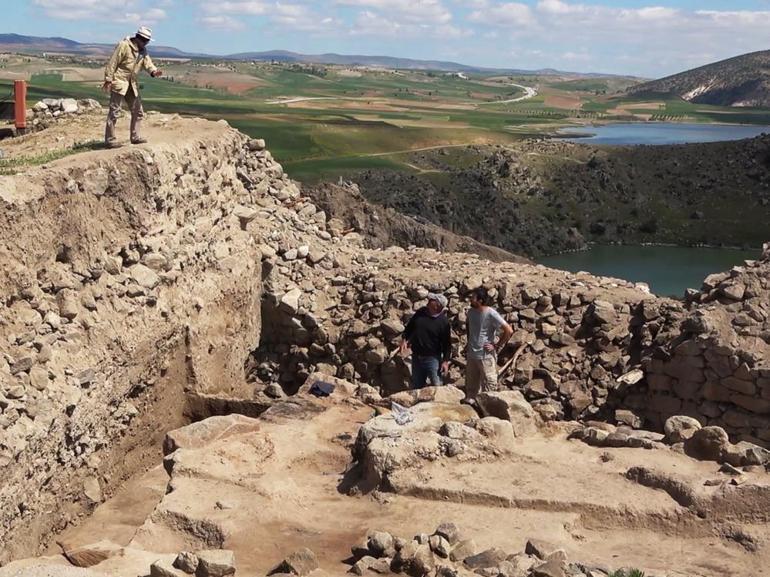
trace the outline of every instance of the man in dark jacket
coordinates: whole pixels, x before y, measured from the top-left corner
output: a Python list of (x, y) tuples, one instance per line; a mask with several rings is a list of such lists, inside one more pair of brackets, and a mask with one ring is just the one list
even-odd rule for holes
[(430, 293), (428, 297), (428, 304), (417, 311), (408, 322), (402, 337), (401, 348), (401, 353), (406, 354), (408, 347), (412, 348), (412, 388), (416, 389), (424, 387), (429, 380), (432, 386), (442, 385), (441, 374), (447, 374), (451, 354), (450, 327), (446, 312), (447, 299), (444, 295)]

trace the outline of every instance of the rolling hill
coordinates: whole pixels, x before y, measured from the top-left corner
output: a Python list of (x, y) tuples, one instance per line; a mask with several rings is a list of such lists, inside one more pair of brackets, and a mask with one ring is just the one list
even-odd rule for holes
[(770, 50), (750, 53), (724, 60), (660, 79), (638, 85), (628, 90), (629, 95), (638, 96), (665, 97), (676, 96), (691, 102), (713, 105), (741, 107), (770, 107)]
[[(153, 57), (168, 58), (199, 59), (221, 59), (243, 61), (272, 61), (338, 65), (345, 66), (364, 66), (411, 70), (436, 70), (452, 72), (469, 72), (526, 75), (546, 75), (613, 76), (604, 74), (572, 72), (549, 69), (527, 70), (511, 68), (500, 69), (480, 67), (445, 61), (439, 61), (371, 55), (346, 55), (330, 53), (311, 55), (282, 50), (247, 52), (225, 55), (190, 53), (172, 47), (153, 44), (150, 51)], [(50, 53), (97, 57), (110, 57), (114, 44), (91, 44), (58, 37), (49, 38), (0, 33), (0, 52), (15, 52), (31, 54)]]

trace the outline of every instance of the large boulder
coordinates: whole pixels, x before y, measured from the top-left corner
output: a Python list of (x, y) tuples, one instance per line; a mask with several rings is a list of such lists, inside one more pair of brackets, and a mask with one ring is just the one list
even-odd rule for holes
[(78, 102), (74, 99), (70, 98), (66, 98), (61, 100), (61, 108), (62, 112), (67, 113), (74, 113), (78, 112)]
[(283, 574), (295, 575), (299, 577), (303, 577), (318, 569), (319, 565), (315, 555), (309, 548), (303, 548), (291, 554), (268, 573), (268, 575)]
[(196, 570), (196, 577), (225, 577), (235, 574), (236, 569), (235, 564), (235, 559), (233, 551), (221, 549), (219, 550), (203, 550), (197, 552), (198, 564)]
[(689, 416), (677, 415), (679, 416), (673, 416), (667, 419), (664, 425), (665, 438), (665, 442), (672, 444), (682, 442), (692, 437), (694, 433), (702, 428), (701, 422)]
[(730, 445), (729, 436), (723, 428), (716, 426), (707, 426), (695, 431), (691, 437), (684, 442), (684, 449), (686, 454), (692, 457), (700, 460), (719, 461), (724, 451), (728, 449)]
[(455, 387), (451, 386), (431, 386), (423, 388), (399, 392), (388, 397), (392, 402), (395, 402), (405, 407), (410, 407), (418, 403), (427, 402), (437, 402), (453, 404), (458, 403), (464, 398), (464, 393)]
[(509, 421), (512, 425), (515, 436), (524, 436), (536, 432), (539, 419), (538, 415), (520, 391), (508, 390), (493, 392), (484, 392), (478, 395), (477, 400), (479, 407), (485, 416), (490, 416)]
[(260, 424), (258, 420), (236, 414), (225, 416), (215, 416), (186, 426), (167, 433), (163, 445), (164, 455), (168, 455), (180, 448), (193, 449), (204, 447), (218, 440), (260, 430)]

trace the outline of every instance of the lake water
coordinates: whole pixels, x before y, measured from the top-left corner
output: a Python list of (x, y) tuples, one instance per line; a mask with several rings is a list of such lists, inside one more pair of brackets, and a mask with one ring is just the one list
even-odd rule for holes
[(700, 288), (704, 278), (710, 274), (727, 270), (748, 260), (760, 258), (760, 249), (752, 250), (672, 247), (662, 246), (613, 246), (596, 245), (591, 250), (539, 258), (538, 262), (547, 266), (572, 272), (585, 271), (598, 275), (615, 277), (634, 282), (646, 282), (650, 287), (652, 292), (659, 295), (681, 298), (687, 288)]
[[(618, 145), (637, 145), (641, 144), (654, 145), (696, 143), (724, 141), (752, 138), (763, 133), (770, 133), (769, 126), (711, 124), (697, 124), (650, 122), (637, 122), (579, 127), (570, 127), (559, 130), (559, 134), (566, 136), (562, 140), (595, 144)], [(580, 137), (568, 137), (579, 134), (592, 136)]]

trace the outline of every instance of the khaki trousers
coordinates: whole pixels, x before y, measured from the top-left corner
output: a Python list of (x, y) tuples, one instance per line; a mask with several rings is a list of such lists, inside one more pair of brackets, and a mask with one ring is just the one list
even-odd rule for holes
[(479, 392), (483, 392), (494, 391), (498, 389), (497, 360), (496, 355), (489, 354), (481, 359), (467, 358), (465, 385), (466, 383), (466, 399), (475, 399)]
[(112, 92), (110, 98), (109, 108), (105, 130), (105, 143), (113, 142), (116, 140), (115, 131), (115, 127), (118, 115), (120, 111), (123, 100), (125, 100), (131, 113), (130, 132), (130, 137), (131, 141), (137, 141), (140, 137), (140, 133), (141, 123), (144, 117), (144, 113), (140, 96), (134, 92), (130, 86), (125, 96), (116, 92)]

